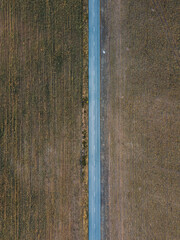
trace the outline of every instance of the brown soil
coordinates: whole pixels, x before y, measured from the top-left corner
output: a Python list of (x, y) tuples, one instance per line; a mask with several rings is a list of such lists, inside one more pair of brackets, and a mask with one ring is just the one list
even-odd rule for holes
[(45, 1), (17, 0), (1, 1), (0, 4), (0, 119), (0, 145), (1, 149), (0, 160), (0, 239), (7, 240), (29, 240), (82, 239), (88, 239), (87, 204), (87, 133), (87, 97), (88, 92), (87, 87), (88, 82), (87, 73), (87, 1), (83, 2), (79, 0), (67, 1), (49, 0)]
[(102, 153), (101, 157), (102, 173), (102, 239), (112, 240), (178, 240), (180, 236), (179, 226), (180, 222), (179, 214), (180, 206), (179, 201), (180, 197), (179, 184), (180, 169), (179, 160), (179, 119), (180, 115), (179, 106), (179, 85), (178, 76), (180, 60), (177, 49), (179, 30), (179, 25), (177, 15), (178, 1), (174, 0), (168, 1), (149, 1), (113, 0), (103, 5), (102, 22), (104, 28), (102, 32), (101, 45), (107, 54), (102, 54), (101, 63), (102, 68), (101, 75), (101, 119)]

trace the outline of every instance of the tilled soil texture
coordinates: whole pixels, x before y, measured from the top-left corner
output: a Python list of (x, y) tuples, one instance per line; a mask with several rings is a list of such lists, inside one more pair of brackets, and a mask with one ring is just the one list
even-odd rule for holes
[(102, 187), (102, 240), (180, 240), (180, 233), (179, 229), (180, 221), (179, 215), (180, 207), (179, 201), (180, 197), (179, 185), (180, 169), (179, 161), (180, 157), (178, 143), (180, 132), (179, 119), (180, 115), (179, 106), (180, 101), (178, 76), (180, 59), (178, 49), (179, 24), (178, 17), (178, 0), (165, 1), (155, 0), (148, 1), (118, 0), (107, 1), (101, 0), (101, 145)]
[(87, 208), (88, 204), (87, 187), (87, 124), (88, 99), (87, 46), (88, 42), (87, 1), (75, 0), (64, 1), (52, 0), (0, 0), (0, 145), (1, 149), (0, 164), (0, 239), (7, 240), (79, 240), (88, 238)]

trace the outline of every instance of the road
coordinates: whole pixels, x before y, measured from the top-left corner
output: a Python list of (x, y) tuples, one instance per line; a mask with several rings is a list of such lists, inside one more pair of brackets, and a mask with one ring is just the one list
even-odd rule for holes
[(100, 0), (93, 0), (89, 2), (89, 240), (100, 240), (100, 231), (101, 227), (100, 218)]

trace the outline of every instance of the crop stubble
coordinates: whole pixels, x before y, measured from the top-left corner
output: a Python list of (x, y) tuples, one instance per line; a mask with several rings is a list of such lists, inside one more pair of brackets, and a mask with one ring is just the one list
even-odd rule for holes
[(88, 136), (87, 125), (88, 98), (87, 47), (87, 1), (73, 0), (74, 1), (42, 0), (35, 1), (25, 0), (2, 0), (0, 4), (0, 144), (1, 148), (0, 161), (0, 239), (6, 240), (35, 239), (49, 240), (62, 239), (87, 239), (88, 230), (87, 213), (87, 194), (88, 190), (87, 181), (87, 140)]

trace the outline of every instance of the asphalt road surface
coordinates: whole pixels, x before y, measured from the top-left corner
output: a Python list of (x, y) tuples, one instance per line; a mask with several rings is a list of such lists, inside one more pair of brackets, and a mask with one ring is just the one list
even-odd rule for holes
[(89, 240), (100, 240), (100, 231), (101, 227), (100, 222), (100, 0), (93, 0), (89, 2)]

